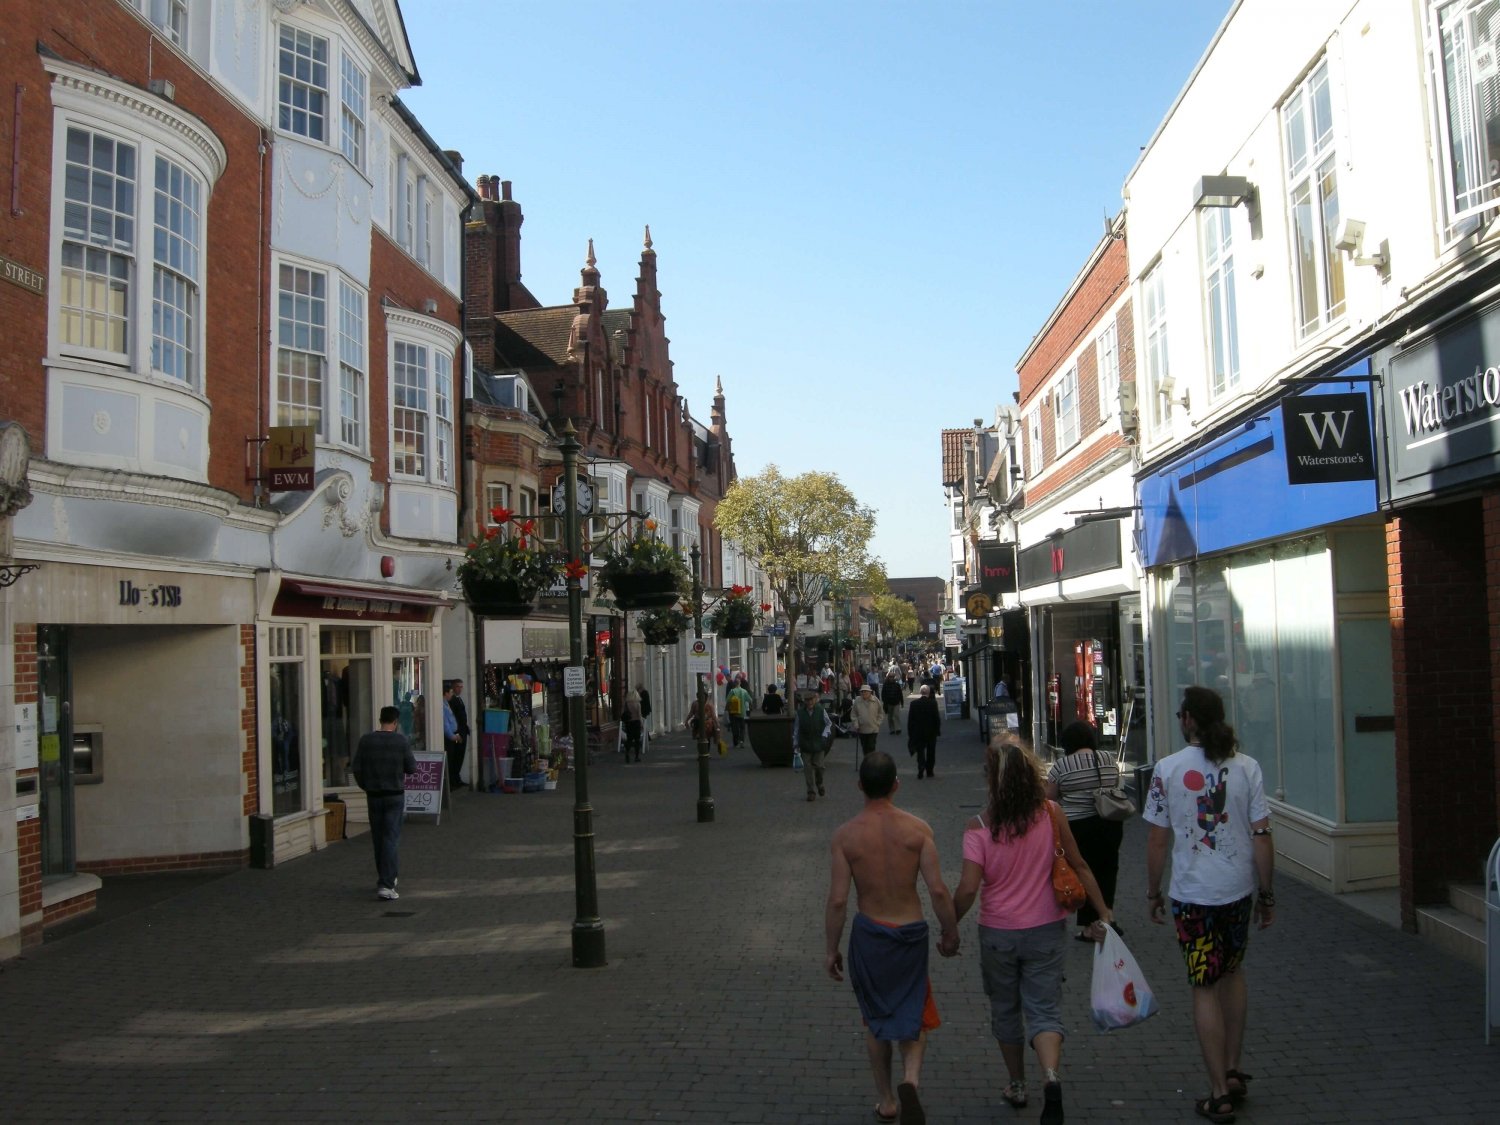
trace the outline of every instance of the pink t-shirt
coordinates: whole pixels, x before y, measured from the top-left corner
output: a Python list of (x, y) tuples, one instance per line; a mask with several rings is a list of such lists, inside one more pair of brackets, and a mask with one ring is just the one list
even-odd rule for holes
[(1054, 803), (1047, 801), (1038, 817), (1020, 838), (1010, 838), (1002, 831), (998, 840), (993, 838), (988, 827), (966, 829), (963, 842), (964, 859), (979, 865), (982, 871), (982, 881), (979, 897), (979, 925), (997, 929), (1021, 930), (1059, 921), (1069, 914), (1057, 902), (1052, 886), (1053, 831), (1049, 809)]

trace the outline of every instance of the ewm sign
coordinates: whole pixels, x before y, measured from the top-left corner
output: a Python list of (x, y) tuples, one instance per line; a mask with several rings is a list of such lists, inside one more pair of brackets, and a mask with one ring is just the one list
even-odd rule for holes
[(1366, 395), (1354, 393), (1288, 397), (1281, 405), (1288, 484), (1292, 485), (1375, 480), (1375, 469), (1370, 421)]

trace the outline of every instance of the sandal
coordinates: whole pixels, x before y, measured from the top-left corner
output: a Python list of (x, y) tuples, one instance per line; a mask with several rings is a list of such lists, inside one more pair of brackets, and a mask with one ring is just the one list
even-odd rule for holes
[(1238, 1103), (1248, 1096), (1248, 1083), (1253, 1076), (1235, 1069), (1230, 1069), (1225, 1072), (1228, 1085), (1228, 1096), (1232, 1102)]
[(1213, 1122), (1217, 1125), (1231, 1125), (1235, 1120), (1234, 1106), (1228, 1095), (1217, 1097), (1211, 1094), (1209, 1096), (1196, 1102), (1194, 1107), (1196, 1114)]
[(1002, 1095), (1009, 1105), (1017, 1109), (1026, 1107), (1028, 1103), (1027, 1087), (1024, 1080), (1012, 1080), (1003, 1088)]
[(883, 1114), (878, 1104), (874, 1109), (875, 1120), (882, 1125), (896, 1125), (899, 1119), (899, 1109), (895, 1112), (889, 1115)]

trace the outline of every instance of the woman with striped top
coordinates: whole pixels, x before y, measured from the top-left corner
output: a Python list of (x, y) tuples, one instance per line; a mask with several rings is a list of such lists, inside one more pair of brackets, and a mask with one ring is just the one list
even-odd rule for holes
[[(1106, 905), (1113, 909), (1118, 869), (1118, 856), (1123, 834), (1123, 822), (1106, 820), (1096, 814), (1093, 796), (1096, 789), (1114, 787), (1119, 781), (1120, 773), (1116, 755), (1100, 750), (1098, 730), (1090, 723), (1076, 720), (1061, 731), (1060, 744), (1065, 753), (1051, 766), (1046, 783), (1047, 796), (1058, 803), (1066, 816), (1080, 852), (1095, 876)], [(1090, 903), (1086, 902), (1077, 912), (1078, 931), (1075, 940), (1092, 941), (1087, 930), (1099, 917)]]

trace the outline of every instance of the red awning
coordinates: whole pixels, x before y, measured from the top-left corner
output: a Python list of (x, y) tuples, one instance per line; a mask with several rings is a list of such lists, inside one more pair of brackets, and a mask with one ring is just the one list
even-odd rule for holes
[(282, 581), (281, 590), (310, 597), (356, 598), (374, 601), (382, 601), (430, 607), (444, 606), (452, 603), (441, 596), (430, 592), (396, 588), (326, 582), (287, 578)]

